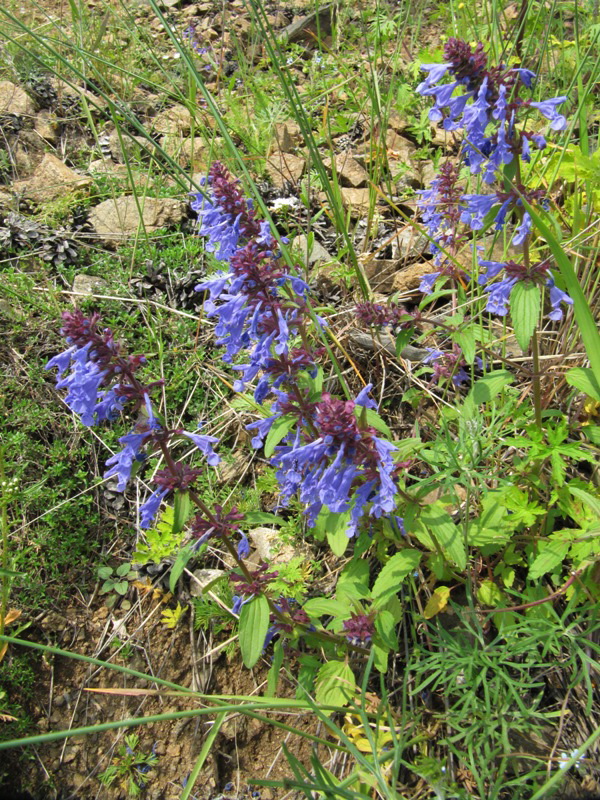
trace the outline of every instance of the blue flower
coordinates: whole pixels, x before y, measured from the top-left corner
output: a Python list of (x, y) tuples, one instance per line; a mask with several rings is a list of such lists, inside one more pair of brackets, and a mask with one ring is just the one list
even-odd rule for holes
[(250, 545), (248, 539), (242, 532), (239, 544), (238, 542), (237, 553), (238, 557), (241, 559), (247, 558), (250, 554)]
[(434, 285), (438, 278), (442, 273), (439, 271), (422, 276), (421, 281), (418, 290), (426, 294), (431, 294), (433, 291)]
[(182, 435), (190, 439), (207, 458), (208, 465), (215, 466), (220, 463), (220, 459), (219, 455), (213, 452), (212, 445), (220, 440), (216, 437), (183, 431)]
[(563, 312), (559, 304), (564, 303), (567, 305), (573, 305), (573, 299), (555, 285), (554, 280), (550, 274), (550, 276), (547, 281), (546, 285), (550, 290), (550, 301), (552, 308), (551, 312), (546, 316), (553, 320), (560, 320), (563, 316)]
[(557, 112), (556, 106), (557, 106), (565, 102), (568, 98), (565, 96), (561, 96), (538, 102), (530, 102), (530, 106), (539, 110), (551, 123), (550, 128), (557, 131), (565, 130), (567, 126), (567, 122), (565, 117)]
[(152, 526), (154, 519), (163, 500), (170, 491), (168, 488), (159, 488), (153, 492), (147, 500), (140, 507), (140, 527), (143, 529), (147, 529)]
[(467, 205), (461, 215), (461, 221), (469, 225), (472, 230), (479, 230), (483, 228), (484, 218), (499, 201), (498, 200), (496, 193), (483, 195), (479, 194), (467, 194), (462, 196), (462, 200)]

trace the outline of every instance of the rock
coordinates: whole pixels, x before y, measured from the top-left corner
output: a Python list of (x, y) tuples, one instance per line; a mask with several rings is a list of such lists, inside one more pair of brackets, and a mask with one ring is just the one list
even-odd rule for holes
[(193, 123), (193, 117), (189, 110), (181, 104), (178, 104), (161, 112), (154, 118), (153, 123), (154, 130), (158, 133), (165, 135), (172, 134), (177, 134), (184, 136), (190, 133)]
[(318, 242), (314, 239), (310, 252), (308, 250), (308, 240), (306, 235), (302, 234), (293, 239), (292, 246), (292, 250), (300, 250), (302, 260), (305, 266), (312, 266), (320, 262), (333, 260), (331, 254)]
[(282, 542), (281, 534), (278, 530), (262, 527), (249, 531), (248, 536), (256, 550), (256, 554), (260, 560), (266, 561), (271, 565), (286, 563), (295, 557), (306, 556), (306, 553), (299, 550), (288, 544)]
[(115, 129), (109, 136), (109, 146), (112, 157), (120, 164), (125, 164), (132, 161), (140, 162), (145, 151), (149, 149), (153, 149), (153, 144), (141, 136), (132, 136), (122, 132), (121, 139)]
[(63, 196), (67, 193), (85, 189), (91, 185), (91, 177), (83, 176), (68, 167), (54, 155), (50, 153), (46, 153), (37, 169), (31, 178), (15, 182), (13, 186), (14, 191), (21, 193), (39, 203), (47, 202)]
[(123, 196), (118, 198), (104, 201), (92, 210), (88, 220), (105, 244), (115, 246), (127, 240), (131, 235), (136, 234), (142, 224), (147, 232), (151, 232), (159, 228), (177, 225), (185, 218), (187, 207), (185, 203), (173, 198), (137, 198), (141, 211), (141, 217), (136, 200), (133, 196)]
[(284, 153), (294, 153), (298, 146), (302, 145), (303, 139), (302, 133), (299, 124), (293, 120), (288, 120), (281, 123), (276, 123), (274, 126), (273, 134), (276, 145), (272, 150)]
[(419, 165), (422, 185), (427, 188), (430, 187), (431, 183), (435, 177), (437, 177), (438, 173), (432, 161), (428, 160), (422, 161)]
[(25, 91), (10, 81), (0, 81), (0, 114), (11, 114), (19, 116), (33, 116), (35, 113), (35, 104)]
[(201, 137), (191, 137), (184, 139), (175, 135), (167, 135), (162, 142), (163, 150), (183, 168), (191, 168), (196, 172), (200, 172), (207, 169), (209, 164), (207, 154), (207, 148), (205, 140)]
[(396, 132), (396, 133), (400, 134), (407, 128), (408, 124), (407, 120), (401, 117), (398, 111), (392, 110), (389, 115), (387, 121), (389, 128)]
[[(339, 181), (342, 186), (357, 188), (367, 186), (368, 182), (368, 174), (362, 165), (352, 156), (348, 152), (343, 152), (335, 156), (335, 168)], [(332, 159), (328, 158), (323, 160), (324, 166), (332, 173)]]
[(73, 281), (72, 291), (78, 294), (85, 295), (91, 295), (95, 291), (104, 289), (107, 285), (104, 279), (97, 277), (88, 275), (84, 273), (76, 274)]
[(281, 189), (288, 183), (297, 184), (302, 176), (305, 168), (306, 162), (304, 158), (288, 153), (276, 151), (267, 158), (266, 169), (267, 173), (276, 187)]
[(401, 262), (397, 259), (372, 259), (363, 261), (363, 268), (366, 276), (373, 291), (387, 294), (392, 292), (394, 278), (398, 271)]
[(410, 163), (414, 153), (417, 148), (413, 143), (399, 134), (393, 128), (389, 128), (386, 137), (386, 145), (388, 149), (388, 154), (389, 158), (398, 159), (405, 163)]
[(51, 145), (56, 145), (59, 127), (57, 119), (54, 115), (47, 111), (44, 110), (37, 113), (34, 120), (34, 129), (39, 136)]
[(278, 40), (282, 42), (290, 43), (302, 41), (311, 45), (320, 35), (321, 39), (330, 35), (332, 30), (332, 18), (335, 14), (335, 6), (329, 4), (320, 8), (318, 12), (313, 12), (286, 26), (277, 36)]
[(190, 593), (192, 597), (198, 597), (202, 595), (205, 588), (221, 577), (227, 574), (226, 570), (214, 569), (198, 569), (193, 572), (194, 577), (191, 581), (190, 588)]
[(421, 280), (424, 276), (433, 272), (437, 271), (435, 266), (432, 261), (428, 261), (410, 265), (397, 272), (392, 282), (392, 291), (407, 292), (413, 291), (419, 287)]
[(391, 241), (393, 256), (403, 261), (421, 256), (426, 252), (429, 246), (429, 240), (425, 235), (420, 233), (412, 227), (408, 226), (401, 230), (399, 230)]
[(350, 211), (352, 219), (356, 220), (368, 213), (370, 205), (370, 190), (367, 188), (341, 188), (342, 201), (345, 208)]

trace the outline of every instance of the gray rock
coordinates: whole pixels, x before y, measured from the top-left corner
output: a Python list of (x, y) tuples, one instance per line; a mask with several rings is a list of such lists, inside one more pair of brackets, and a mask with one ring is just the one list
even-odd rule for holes
[(226, 570), (214, 569), (198, 569), (192, 573), (194, 577), (191, 581), (190, 590), (191, 597), (197, 597), (201, 596), (207, 587), (219, 578), (227, 574)]
[(78, 294), (86, 295), (90, 295), (97, 291), (104, 289), (107, 286), (106, 281), (101, 278), (81, 273), (74, 276), (72, 291)]
[(107, 200), (95, 207), (90, 214), (89, 221), (105, 244), (115, 246), (123, 242), (143, 228), (149, 233), (160, 228), (174, 226), (180, 223), (185, 217), (187, 209), (186, 204), (178, 199), (170, 198), (163, 198), (139, 197), (137, 201), (133, 196), (125, 196), (112, 200)]
[(303, 262), (306, 266), (311, 266), (324, 261), (332, 261), (332, 256), (320, 243), (314, 240), (310, 252), (308, 250), (308, 240), (306, 235), (302, 234), (294, 238), (291, 249), (300, 251)]
[(32, 176), (26, 180), (18, 181), (13, 184), (14, 191), (23, 194), (37, 202), (41, 203), (51, 201), (63, 196), (68, 193), (84, 189), (90, 186), (92, 181), (90, 177), (81, 175), (68, 167), (54, 155), (47, 152)]

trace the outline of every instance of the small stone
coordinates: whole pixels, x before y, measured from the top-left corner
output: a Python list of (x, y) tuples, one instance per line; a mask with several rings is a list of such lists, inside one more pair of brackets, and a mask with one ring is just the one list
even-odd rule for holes
[(35, 112), (35, 104), (25, 91), (10, 81), (0, 81), (0, 114), (13, 114), (19, 116), (33, 116)]
[(59, 126), (56, 117), (48, 111), (44, 110), (37, 113), (34, 122), (34, 129), (39, 136), (50, 144), (56, 144)]
[(305, 159), (292, 154), (276, 151), (267, 158), (266, 169), (267, 173), (276, 187), (281, 189), (288, 183), (297, 184), (302, 176), (306, 163)]
[(393, 283), (401, 262), (397, 259), (372, 259), (363, 264), (364, 271), (370, 286), (373, 291), (380, 292), (387, 294), (393, 290)]
[(371, 196), (371, 191), (367, 188), (341, 188), (342, 200), (345, 208), (349, 210), (352, 218), (356, 220), (365, 215), (369, 212)]
[(181, 754), (181, 746), (177, 744), (171, 744), (167, 746), (166, 754), (168, 758), (179, 758)]
[(386, 145), (388, 149), (388, 153), (389, 157), (398, 159), (409, 164), (417, 148), (413, 143), (399, 134), (391, 127), (386, 134)]
[(317, 241), (314, 239), (310, 251), (308, 249), (308, 238), (304, 233), (294, 238), (292, 245), (292, 249), (300, 251), (303, 262), (306, 266), (312, 266), (324, 261), (331, 261), (333, 256)]
[(90, 186), (92, 181), (90, 177), (80, 175), (68, 167), (54, 155), (46, 152), (41, 163), (31, 178), (16, 182), (12, 185), (15, 191), (23, 194), (37, 202), (42, 203), (62, 197), (66, 193), (84, 189)]
[(191, 130), (193, 122), (193, 117), (189, 110), (181, 104), (176, 105), (163, 111), (156, 116), (153, 121), (153, 126), (155, 131), (161, 134), (178, 134), (184, 136), (189, 134)]
[(276, 123), (274, 126), (273, 134), (276, 145), (272, 150), (284, 153), (294, 153), (298, 146), (302, 145), (303, 139), (302, 133), (299, 124), (291, 119), (281, 123)]
[(194, 570), (190, 586), (190, 593), (192, 597), (200, 597), (204, 592), (205, 588), (221, 577), (227, 574), (223, 569), (202, 569)]
[[(164, 227), (172, 227), (180, 223), (185, 217), (187, 210), (186, 203), (174, 198), (154, 198), (148, 197), (137, 199), (132, 196), (123, 196), (116, 199), (107, 200), (95, 207), (89, 215), (89, 221), (105, 244), (115, 246), (128, 240), (131, 235), (136, 234), (142, 225), (148, 233)], [(138, 207), (138, 201), (141, 209), (141, 216)]]
[[(365, 169), (356, 159), (346, 152), (343, 152), (335, 156), (335, 168), (340, 184), (344, 186), (355, 188), (367, 186), (369, 176)], [(328, 158), (323, 161), (325, 167), (332, 173), (332, 159)]]
[(437, 271), (433, 262), (429, 261), (410, 265), (399, 271), (395, 274), (392, 284), (392, 291), (407, 292), (413, 291), (418, 288), (423, 277)]
[(207, 148), (205, 141), (202, 137), (191, 137), (184, 139), (176, 135), (172, 134), (165, 137), (162, 143), (163, 148), (167, 154), (171, 157), (183, 168), (191, 168), (197, 173), (208, 168)]
[(74, 293), (82, 295), (91, 295), (96, 291), (106, 288), (106, 281), (101, 278), (81, 273), (75, 276), (73, 281), (72, 290)]
[(266, 561), (273, 565), (287, 563), (294, 557), (306, 557), (306, 553), (296, 548), (289, 544), (282, 542), (280, 531), (264, 527), (259, 527), (248, 532), (249, 539), (256, 550), (256, 554), (259, 558), (259, 560)]

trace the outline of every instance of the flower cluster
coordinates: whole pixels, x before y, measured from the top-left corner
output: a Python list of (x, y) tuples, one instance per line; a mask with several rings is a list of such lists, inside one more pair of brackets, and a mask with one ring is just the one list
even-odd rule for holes
[[(473, 174), (483, 173), (484, 181), (494, 183), (496, 171), (504, 165), (511, 163), (516, 154), (526, 161), (530, 159), (531, 143), (541, 150), (546, 144), (544, 137), (539, 134), (518, 130), (517, 123), (520, 114), (534, 108), (550, 121), (552, 130), (564, 130), (567, 121), (556, 109), (568, 99), (562, 96), (539, 102), (519, 97), (522, 88), (530, 89), (536, 74), (529, 70), (502, 66), (489, 67), (481, 42), (474, 48), (464, 41), (450, 37), (444, 48), (445, 63), (421, 66), (428, 76), (416, 89), (421, 95), (433, 97), (435, 102), (429, 114), (431, 121), (442, 122), (443, 128), (450, 131), (463, 128), (465, 132), (464, 157)], [(449, 83), (441, 83), (447, 74), (454, 79)], [(486, 130), (491, 122), (494, 128), (491, 133)]]
[(305, 282), (288, 271), (283, 264), (268, 223), (258, 221), (251, 200), (247, 200), (221, 164), (215, 163), (210, 169), (208, 181), (209, 195), (198, 194), (191, 205), (200, 218), (199, 234), (208, 237), (207, 250), (214, 252), (217, 260), (228, 262), (229, 271), (219, 271), (213, 278), (198, 285), (196, 291), (207, 291), (209, 296), (204, 305), (207, 315), (219, 319), (215, 329), (218, 344), (225, 346), (224, 360), (229, 363), (243, 350), (249, 350), (249, 363), (234, 367), (243, 374), (234, 387), (239, 391), (260, 373), (264, 372), (263, 380), (257, 388), (256, 399), (262, 403), (269, 391), (270, 379), (277, 371), (277, 359), (282, 359), (280, 375), (286, 373), (296, 359), (300, 359), (301, 369), (313, 368), (312, 356), (305, 344), (301, 349), (293, 347), (293, 338), (303, 331), (303, 325), (309, 314), (307, 303), (308, 288)]
[[(62, 334), (70, 347), (47, 362), (46, 369), (58, 368), (57, 389), (68, 389), (65, 401), (71, 410), (79, 415), (85, 426), (114, 420), (127, 404), (131, 404), (133, 412), (139, 412), (138, 419), (132, 430), (118, 439), (123, 448), (107, 460), (104, 478), (116, 478), (118, 491), (124, 491), (132, 475), (134, 466), (145, 460), (148, 445), (165, 449), (172, 437), (180, 435), (189, 439), (205, 455), (209, 465), (216, 466), (220, 459), (211, 447), (218, 441), (215, 437), (187, 431), (166, 429), (156, 417), (149, 395), (161, 382), (144, 384), (137, 377), (137, 369), (147, 361), (144, 356), (124, 356), (120, 344), (115, 340), (111, 329), (98, 329), (99, 317), (96, 313), (87, 318), (80, 311), (64, 312)], [(150, 527), (163, 499), (175, 489), (187, 490), (193, 483), (201, 471), (171, 461), (170, 467), (157, 473), (154, 480), (158, 487), (140, 508), (140, 523), (143, 528)]]
[(358, 614), (353, 614), (350, 619), (344, 620), (343, 625), (344, 635), (351, 644), (358, 646), (369, 644), (375, 631), (374, 623), (372, 615)]
[(380, 328), (389, 327), (395, 330), (401, 329), (412, 328), (421, 315), (418, 311), (410, 312), (405, 308), (393, 302), (387, 305), (371, 302), (364, 302), (356, 305), (355, 312), (358, 322), (364, 326)]
[[(572, 305), (573, 301), (568, 295), (556, 286), (547, 260), (526, 266), (511, 260), (504, 262), (499, 262), (481, 259), (479, 263), (484, 269), (479, 278), (481, 284), (489, 283), (484, 290), (489, 294), (486, 306), (487, 311), (503, 316), (508, 313), (510, 295), (518, 281), (548, 287), (551, 310), (547, 316), (553, 320), (561, 320), (563, 315), (561, 304)], [(501, 280), (496, 280), (501, 273), (505, 273)]]
[[(454, 344), (452, 352), (445, 352), (432, 348), (428, 348), (429, 354), (423, 359), (423, 363), (430, 365), (433, 370), (431, 381), (433, 383), (439, 383), (442, 379), (451, 380), (458, 387), (470, 382), (471, 378), (470, 374), (466, 371), (468, 365), (459, 346)], [(476, 365), (481, 369), (483, 365), (481, 360), (478, 356), (475, 360)]]

